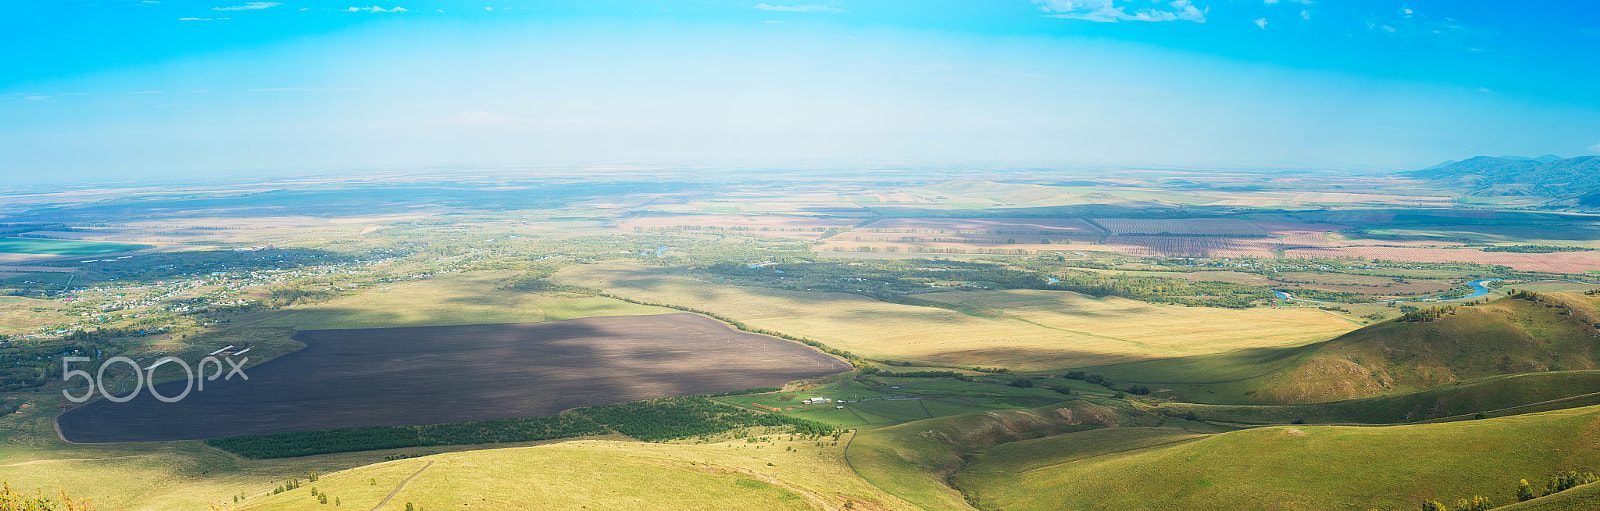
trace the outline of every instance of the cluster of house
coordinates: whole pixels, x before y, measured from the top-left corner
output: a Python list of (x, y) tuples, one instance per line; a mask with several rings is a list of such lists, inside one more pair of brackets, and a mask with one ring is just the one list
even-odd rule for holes
[[(834, 402), (834, 400), (828, 398), (820, 397), (814, 397), (802, 401), (802, 404), (821, 404)], [(838, 403), (846, 403), (849, 401), (839, 400)], [(841, 409), (845, 408), (842, 406), (836, 406), (836, 408)]]

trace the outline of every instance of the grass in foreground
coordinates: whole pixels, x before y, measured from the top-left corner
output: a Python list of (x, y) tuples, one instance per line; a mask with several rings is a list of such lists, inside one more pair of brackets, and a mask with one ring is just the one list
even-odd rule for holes
[[(867, 510), (910, 510), (916, 508), (863, 481), (853, 473), (843, 458), (845, 441), (822, 444), (777, 435), (758, 441), (735, 440), (699, 445), (669, 444), (589, 440), (530, 447), (469, 451), (387, 462), (322, 476), (319, 481), (276, 495), (250, 496), (240, 509), (254, 511), (316, 509), (319, 505), (309, 492), (313, 488), (355, 509), (371, 509), (392, 491), (396, 495), (383, 509), (403, 510), (408, 502), (427, 510), (463, 509), (516, 510), (526, 509), (701, 510), (748, 509), (797, 510), (845, 508)], [(416, 476), (395, 492), (403, 479)]]
[(1600, 406), (1464, 422), (1384, 427), (1302, 426), (1261, 428), (1230, 432), (1201, 439), (1091, 457), (1053, 439), (1025, 441), (1005, 446), (1008, 451), (1034, 451), (1033, 457), (1023, 466), (998, 451), (980, 457), (952, 481), (984, 507), (1012, 510), (1047, 509), (1271, 509), (1292, 510), (1359, 509), (1415, 509), (1426, 499), (1450, 502), (1480, 494), (1499, 504), (1513, 503), (1517, 480), (1543, 481), (1551, 473), (1600, 467), (1600, 453), (1591, 448), (1600, 436)]

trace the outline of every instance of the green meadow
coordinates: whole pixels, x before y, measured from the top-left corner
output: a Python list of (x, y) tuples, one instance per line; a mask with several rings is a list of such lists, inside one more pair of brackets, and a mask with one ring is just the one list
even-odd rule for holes
[(33, 238), (0, 238), (0, 253), (51, 255), (89, 256), (136, 250), (150, 247), (149, 245), (135, 244), (51, 239)]

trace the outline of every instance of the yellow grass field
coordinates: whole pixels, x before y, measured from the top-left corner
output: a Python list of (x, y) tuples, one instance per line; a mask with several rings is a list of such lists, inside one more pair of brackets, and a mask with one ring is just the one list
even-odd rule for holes
[(28, 333), (39, 327), (69, 323), (73, 319), (65, 314), (60, 303), (55, 301), (11, 296), (0, 296), (0, 316), (6, 319), (0, 326), (0, 335), (14, 335)]
[[(311, 495), (312, 488), (353, 509), (404, 510), (408, 502), (426, 510), (469, 509), (484, 510), (569, 509), (636, 510), (715, 510), (738, 509), (787, 510), (910, 510), (916, 507), (875, 487), (854, 474), (843, 458), (848, 434), (835, 445), (828, 436), (826, 447), (803, 439), (753, 443), (742, 440), (697, 445), (598, 440), (583, 440), (538, 446), (458, 452), (387, 462), (323, 476), (319, 481), (282, 494), (247, 498), (239, 509), (249, 511), (320, 509), (319, 500)], [(385, 506), (375, 507), (393, 491), (394, 496)]]
[(903, 360), (936, 364), (996, 366), (1027, 370), (1059, 369), (1154, 358), (1207, 354), (1252, 347), (1292, 345), (1330, 338), (1359, 327), (1319, 309), (1224, 309), (1158, 305), (1118, 298), (1096, 299), (1070, 292), (1025, 290), (917, 294), (918, 298), (1000, 311), (996, 314), (970, 315), (939, 308), (887, 303), (852, 294), (792, 291), (716, 284), (695, 279), (683, 269), (612, 263), (567, 267), (555, 276), (560, 282), (603, 288), (618, 295), (650, 302), (679, 304), (724, 315), (752, 326), (810, 338), (869, 358)]
[(238, 319), (237, 324), (262, 327), (293, 327), (299, 329), (333, 329), (432, 326), (550, 321), (599, 316), (653, 314), (676, 312), (669, 309), (637, 305), (602, 297), (567, 296), (502, 289), (499, 283), (518, 274), (514, 271), (479, 271), (437, 277), (415, 282), (399, 283), (322, 303), (287, 308)]

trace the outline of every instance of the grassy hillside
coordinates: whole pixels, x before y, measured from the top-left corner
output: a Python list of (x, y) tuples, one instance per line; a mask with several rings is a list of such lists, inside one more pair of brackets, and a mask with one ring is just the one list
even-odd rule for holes
[(663, 444), (593, 440), (529, 447), (458, 452), (381, 463), (331, 474), (282, 494), (247, 497), (241, 510), (300, 510), (319, 506), (312, 489), (355, 509), (372, 509), (393, 491), (395, 497), (381, 509), (401, 510), (409, 503), (428, 510), (460, 509), (497, 510), (543, 509), (680, 510), (766, 509), (779, 510), (845, 509), (864, 510), (909, 510), (915, 508), (856, 477), (843, 459), (844, 442), (820, 445), (816, 442), (772, 437), (758, 443), (741, 440), (701, 445)]
[(1022, 410), (992, 411), (929, 419), (858, 433), (848, 452), (848, 461), (865, 480), (925, 509), (971, 509), (960, 494), (945, 483), (945, 478), (962, 467), (962, 455), (1003, 443), (1064, 433), (1130, 425), (1154, 426), (1161, 420), (1116, 402), (1099, 404), (1085, 400), (1075, 400), (1052, 406)]
[(951, 480), (982, 508), (1015, 511), (1035, 509), (1262, 509), (1295, 510), (1360, 509), (1415, 509), (1425, 498), (1448, 502), (1483, 494), (1500, 504), (1513, 502), (1517, 479), (1542, 480), (1548, 475), (1567, 470), (1590, 470), (1600, 465), (1600, 452), (1591, 447), (1600, 439), (1600, 406), (1473, 421), (1387, 427), (1283, 426), (1234, 431), (1199, 439), (1169, 438), (1174, 441), (1123, 452), (1106, 453), (1070, 441), (1075, 435), (1017, 442), (982, 454)]
[(1390, 424), (1439, 420), (1457, 420), (1475, 417), (1479, 413), (1493, 417), (1600, 404), (1600, 371), (1562, 371), (1491, 377), (1446, 385), (1416, 393), (1304, 405), (1240, 405), (1185, 403), (1161, 403), (1153, 409), (1158, 413), (1178, 417), (1191, 417), (1199, 420), (1249, 424), (1288, 424), (1298, 421), (1327, 424)]
[(1563, 293), (1541, 293), (1504, 298), (1487, 304), (1453, 308), (1425, 321), (1392, 320), (1366, 327), (1325, 342), (1296, 348), (1259, 350), (1095, 368), (1118, 381), (1146, 382), (1155, 385), (1167, 385), (1183, 400), (1214, 403), (1314, 403), (1416, 392), (1455, 382), (1505, 374), (1595, 369), (1600, 363), (1600, 297)]
[(1600, 508), (1600, 484), (1591, 483), (1552, 495), (1495, 509), (1497, 511), (1591, 511)]

